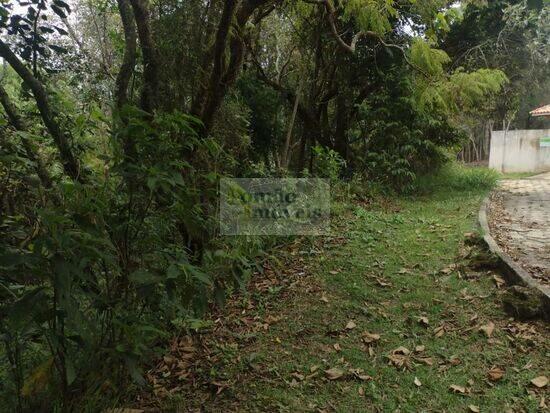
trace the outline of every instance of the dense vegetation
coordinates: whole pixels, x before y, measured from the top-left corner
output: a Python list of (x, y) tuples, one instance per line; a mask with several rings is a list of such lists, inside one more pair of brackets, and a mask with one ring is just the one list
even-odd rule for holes
[[(419, 175), (435, 171), (455, 156), (468, 137), (465, 124), (478, 122), (482, 108), (505, 107), (506, 116), (518, 109), (529, 78), (543, 79), (548, 67), (547, 25), (548, 7), (539, 2), (499, 2), (488, 7), (480, 2), (389, 0), (208, 0), (74, 0), (19, 0), (0, 4), (0, 56), (3, 62), (0, 86), (0, 347), (0, 409), (10, 411), (79, 411), (92, 400), (114, 400), (129, 383), (144, 385), (143, 369), (159, 344), (173, 332), (196, 326), (211, 304), (222, 304), (229, 293), (244, 286), (274, 245), (286, 242), (282, 238), (220, 237), (216, 221), (218, 178), (225, 176), (317, 176), (330, 178), (336, 187), (343, 181), (395, 191), (413, 191)], [(491, 43), (497, 29), (483, 31), (472, 15), (491, 21), (498, 11), (502, 24), (522, 32), (517, 57), (491, 47), (491, 58), (474, 59), (474, 52)], [(529, 59), (541, 71), (518, 78), (527, 45), (533, 52)], [(471, 58), (464, 64), (465, 47)], [(518, 63), (509, 68), (502, 60)]]

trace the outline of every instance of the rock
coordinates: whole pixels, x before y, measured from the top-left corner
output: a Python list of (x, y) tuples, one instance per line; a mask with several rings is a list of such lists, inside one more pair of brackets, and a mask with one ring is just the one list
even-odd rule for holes
[(502, 298), (505, 311), (512, 316), (520, 320), (525, 320), (535, 318), (540, 316), (543, 314), (542, 293), (539, 292), (533, 289), (518, 285), (514, 285), (507, 289)]

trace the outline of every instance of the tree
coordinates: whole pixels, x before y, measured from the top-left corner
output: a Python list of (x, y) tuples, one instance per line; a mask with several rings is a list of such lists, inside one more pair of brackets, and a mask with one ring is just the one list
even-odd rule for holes
[[(472, 131), (470, 145), (465, 148), (468, 153), (473, 151), (476, 156), (467, 159), (479, 160), (488, 156), (488, 144), (492, 127), (503, 128), (530, 128), (529, 111), (543, 103), (549, 92), (548, 71), (548, 27), (546, 23), (550, 10), (549, 6), (540, 1), (496, 1), (486, 4), (469, 3), (464, 6), (463, 17), (452, 24), (449, 32), (443, 41), (443, 47), (452, 58), (454, 67), (463, 67), (471, 71), (481, 67), (500, 68), (510, 81), (494, 101), (479, 119), (470, 118)], [(479, 150), (485, 147), (484, 151)]]

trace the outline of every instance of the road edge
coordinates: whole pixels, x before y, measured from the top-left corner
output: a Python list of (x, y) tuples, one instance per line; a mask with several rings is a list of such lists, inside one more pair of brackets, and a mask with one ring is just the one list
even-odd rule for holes
[(543, 318), (550, 321), (550, 288), (544, 286), (540, 284), (525, 270), (521, 267), (507, 254), (500, 248), (492, 236), (488, 225), (487, 212), (491, 199), (492, 193), (483, 200), (478, 216), (478, 220), (481, 227), (483, 238), (490, 251), (496, 255), (500, 261), (504, 277), (508, 284), (513, 285), (519, 284), (538, 291), (541, 295)]

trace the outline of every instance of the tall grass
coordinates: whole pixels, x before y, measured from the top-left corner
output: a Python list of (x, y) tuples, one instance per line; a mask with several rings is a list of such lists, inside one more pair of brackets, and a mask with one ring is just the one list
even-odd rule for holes
[(467, 167), (456, 162), (445, 165), (436, 173), (419, 176), (414, 185), (416, 193), (430, 193), (440, 190), (449, 190), (462, 192), (466, 191), (489, 190), (495, 186), (501, 175), (494, 170), (482, 167)]

